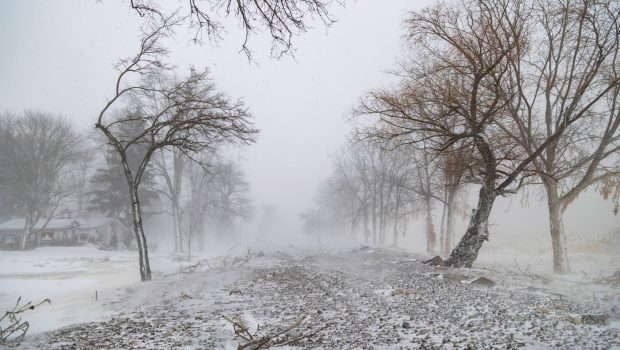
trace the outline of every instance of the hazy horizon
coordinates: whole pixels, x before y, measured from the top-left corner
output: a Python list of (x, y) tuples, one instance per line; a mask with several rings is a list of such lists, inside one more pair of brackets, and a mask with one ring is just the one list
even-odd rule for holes
[[(242, 38), (236, 26), (230, 26), (222, 41), (213, 46), (208, 43), (197, 45), (191, 42), (191, 33), (184, 27), (178, 29), (175, 41), (169, 43), (171, 53), (169, 61), (185, 72), (189, 65), (209, 68), (215, 85), (232, 97), (244, 99), (255, 118), (255, 125), (260, 131), (256, 144), (243, 148), (238, 156), (251, 184), (252, 200), (258, 209), (264, 205), (276, 206), (282, 233), (298, 233), (301, 228), (299, 213), (313, 206), (313, 197), (318, 186), (331, 172), (331, 155), (343, 145), (351, 128), (345, 121), (361, 95), (370, 89), (388, 85), (396, 79), (387, 73), (402, 53), (402, 20), (408, 11), (418, 9), (431, 1), (411, 3), (401, 0), (384, 4), (368, 1), (348, 2), (345, 8), (333, 6), (333, 16), (338, 21), (326, 29), (321, 22), (313, 22), (310, 30), (295, 39), (295, 54), (278, 59), (269, 56), (270, 42), (264, 34), (250, 39), (255, 61), (251, 61), (240, 51)], [(0, 107), (17, 113), (29, 108), (62, 115), (84, 131), (92, 128), (97, 114), (112, 91), (114, 80), (113, 64), (119, 59), (134, 54), (138, 41), (140, 19), (125, 2), (72, 1), (64, 3), (7, 1), (0, 4), (0, 40), (4, 49), (0, 61)], [(491, 234), (511, 235), (526, 231), (544, 234), (548, 231), (547, 210), (544, 202), (531, 195), (529, 208), (521, 209), (521, 195), (499, 199), (491, 217)], [(603, 233), (619, 227), (620, 219), (612, 214), (611, 205), (590, 190), (569, 207), (564, 218), (567, 233)], [(469, 204), (474, 205), (476, 192), (471, 191)], [(437, 208), (435, 216), (439, 217), (441, 208)]]

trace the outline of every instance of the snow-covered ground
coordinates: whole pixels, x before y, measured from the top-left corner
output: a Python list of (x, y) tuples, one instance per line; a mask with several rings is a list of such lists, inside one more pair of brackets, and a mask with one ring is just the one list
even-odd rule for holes
[[(114, 312), (106, 305), (123, 297), (124, 288), (139, 283), (139, 274), (137, 266), (137, 252), (129, 251), (108, 251), (89, 246), (82, 247), (59, 247), (39, 248), (29, 251), (0, 251), (0, 310), (4, 311), (12, 308), (18, 298), (22, 298), (22, 304), (29, 301), (36, 303), (49, 297), (51, 305), (45, 304), (23, 316), (30, 322), (30, 334), (49, 330), (81, 322), (95, 321)], [(179, 264), (174, 262), (167, 256), (153, 255), (152, 266), (155, 273), (162, 274), (178, 270)]]
[[(620, 332), (617, 321), (620, 317), (620, 294), (617, 286), (593, 285), (571, 277), (539, 274), (531, 275), (515, 273), (509, 264), (486, 267), (479, 263), (475, 269), (448, 269), (420, 264), (422, 257), (397, 250), (359, 249), (322, 253), (291, 249), (261, 253), (242, 266), (230, 269), (218, 269), (221, 259), (203, 260), (193, 273), (179, 273), (179, 263), (164, 255), (153, 257), (155, 277), (153, 282), (139, 283), (133, 253), (97, 251), (89, 248), (67, 252), (51, 248), (43, 255), (32, 252), (10, 252), (9, 257), (2, 255), (2, 304), (20, 293), (31, 293), (32, 298), (45, 297), (58, 298), (53, 306), (44, 306), (25, 316), (38, 330), (74, 324), (64, 328), (31, 335), (22, 347), (42, 349), (119, 349), (134, 348), (235, 349), (240, 341), (224, 317), (239, 318), (260, 335), (272, 334), (304, 314), (307, 318), (289, 336), (318, 332), (313, 337), (289, 344), (289, 348), (354, 349), (460, 349), (513, 348), (620, 349)], [(606, 325), (583, 324), (581, 318), (601, 315), (610, 316)], [(494, 286), (479, 285), (470, 282), (481, 275), (494, 281)], [(9, 274), (4, 267), (12, 265), (28, 272), (19, 276)], [(42, 290), (29, 291), (27, 275), (32, 277)], [(244, 250), (240, 247), (230, 255), (243, 256)], [(100, 298), (94, 302), (94, 289), (99, 290)], [(45, 262), (42, 267), (25, 266)]]

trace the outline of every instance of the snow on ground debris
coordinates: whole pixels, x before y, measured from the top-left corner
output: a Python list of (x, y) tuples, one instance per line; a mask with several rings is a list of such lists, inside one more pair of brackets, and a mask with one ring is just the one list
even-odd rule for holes
[[(289, 348), (316, 349), (535, 349), (559, 348), (572, 349), (620, 348), (620, 330), (612, 325), (595, 325), (581, 324), (580, 315), (609, 315), (612, 319), (618, 319), (620, 297), (616, 289), (610, 288), (607, 294), (592, 299), (564, 294), (548, 284), (496, 271), (481, 269), (448, 269), (423, 265), (408, 253), (383, 250), (373, 250), (319, 255), (261, 254), (242, 267), (224, 271), (206, 270), (172, 275), (130, 287), (123, 297), (111, 305), (116, 315), (104, 321), (74, 325), (32, 337), (23, 347), (34, 349), (170, 349), (235, 349), (241, 340), (234, 335), (232, 326), (222, 316), (244, 320), (252, 331), (258, 327), (260, 334), (271, 334), (289, 325), (302, 314), (308, 315), (291, 337), (323, 329), (314, 336), (291, 344)], [(497, 283), (493, 287), (468, 283), (481, 275)]]

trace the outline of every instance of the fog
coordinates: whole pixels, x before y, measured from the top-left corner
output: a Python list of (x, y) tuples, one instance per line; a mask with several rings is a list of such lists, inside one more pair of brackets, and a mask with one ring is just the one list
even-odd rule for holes
[[(394, 73), (409, 56), (404, 22), (410, 13), (436, 3), (431, 0), (418, 1), (394, 0), (387, 2), (361, 0), (329, 5), (329, 15), (337, 21), (327, 26), (317, 18), (307, 19), (309, 30), (293, 37), (293, 53), (274, 58), (270, 34), (264, 27), (249, 37), (250, 58), (241, 50), (245, 35), (235, 14), (221, 20), (225, 28), (219, 41), (205, 36), (202, 43), (194, 42), (196, 28), (183, 23), (161, 41), (170, 52), (167, 62), (175, 66), (175, 78), (187, 75), (191, 68), (207, 69), (216, 89), (232, 99), (241, 99), (251, 114), (253, 126), (260, 131), (249, 145), (224, 145), (216, 149), (222, 161), (209, 158), (210, 166), (237, 169), (248, 186), (242, 196), (251, 208), (251, 215), (239, 214), (230, 232), (216, 225), (204, 224), (204, 242), (192, 244), (191, 252), (175, 246), (176, 240), (187, 241), (172, 234), (177, 228), (163, 196), (144, 219), (144, 229), (152, 255), (156, 281), (190, 266), (200, 269), (202, 259), (217, 259), (223, 255), (242, 257), (246, 246), (254, 254), (293, 254), (323, 254), (369, 248), (379, 261), (399, 260), (404, 251), (422, 260), (442, 254), (441, 247), (428, 251), (424, 211), (418, 208), (415, 215), (407, 215), (395, 248), (390, 233), (382, 244), (364, 238), (362, 222), (334, 225), (318, 233), (308, 230), (304, 215), (322, 208), (321, 192), (335, 172), (339, 152), (350, 145), (359, 124), (353, 115), (368, 92), (395, 88), (403, 78)], [(132, 9), (129, 1), (25, 1), (11, 0), (0, 2), (0, 113), (19, 115), (25, 111), (38, 111), (65, 118), (86, 141), (89, 153), (96, 154), (96, 161), (87, 166), (90, 174), (106, 166), (105, 141), (95, 128), (100, 111), (114, 95), (118, 59), (134, 56), (147, 21)], [(489, 237), (480, 250), (475, 268), (509, 269), (516, 261), (537, 274), (553, 276), (554, 270), (547, 197), (541, 185), (526, 187), (515, 194), (498, 195), (489, 218)], [(608, 276), (619, 269), (620, 218), (613, 212), (614, 201), (604, 199), (595, 184), (579, 194), (563, 213), (563, 225), (572, 269), (569, 281), (587, 278)], [(39, 248), (19, 255), (20, 250), (0, 252), (6, 267), (0, 272), (0, 279), (7, 279), (0, 288), (0, 307), (30, 287), (11, 277), (21, 268), (27, 275), (41, 256), (46, 272), (55, 263), (72, 264), (80, 253), (67, 247), (54, 252)], [(126, 252), (113, 252), (112, 258), (95, 253), (84, 270), (99, 271), (99, 263), (119, 273), (119, 284), (105, 284), (109, 290), (128, 286), (138, 278), (126, 272), (135, 265), (135, 241)], [(463, 185), (463, 201), (455, 222), (455, 247), (467, 230), (478, 200), (479, 182)], [(91, 288), (76, 282), (60, 286), (61, 307), (70, 308), (71, 302), (65, 299), (68, 292)], [(436, 200), (431, 208), (438, 245), (444, 206)], [(47, 331), (59, 326), (92, 320), (85, 316), (64, 324), (60, 316), (34, 331)], [(113, 275), (90, 271), (84, 280), (112, 280)], [(224, 275), (208, 281), (222, 288), (232, 277)], [(618, 299), (617, 288), (602, 291), (613, 303)], [(115, 314), (111, 309), (98, 306), (91, 311), (97, 315)], [(167, 12), (187, 3), (180, 0), (164, 4)], [(24, 216), (4, 214), (0, 208), (0, 222), (20, 218)], [(334, 261), (324, 256), (319, 266), (333, 268)], [(192, 194), (187, 181), (183, 186), (184, 199)], [(563, 293), (572, 287), (554, 285), (551, 289)], [(393, 232), (400, 228), (396, 209)], [(618, 334), (611, 332), (609, 345), (618, 340)], [(155, 291), (168, 294), (161, 281)], [(133, 231), (130, 208), (126, 226)], [(606, 314), (617, 320), (617, 309)], [(617, 165), (617, 148), (610, 164)], [(188, 262), (183, 266), (178, 263), (186, 254)], [(223, 260), (207, 260), (215, 267)], [(136, 295), (136, 300), (149, 299), (144, 295)], [(143, 305), (136, 301), (123, 307)], [(179, 231), (192, 230), (187, 227), (179, 225)], [(361, 258), (352, 255), (351, 260), (358, 263)], [(115, 304), (112, 295), (105, 301)], [(608, 305), (595, 305), (604, 310)], [(156, 182), (164, 186), (160, 176)], [(364, 271), (356, 265), (355, 272)], [(337, 209), (347, 209), (336, 203)]]
[[(238, 52), (242, 43), (240, 33), (233, 26), (223, 41), (213, 47), (208, 44), (197, 46), (190, 42), (192, 35), (183, 28), (171, 46), (173, 63), (182, 67), (189, 64), (209, 67), (216, 84), (231, 96), (243, 97), (254, 115), (256, 125), (261, 131), (258, 143), (242, 151), (243, 165), (248, 172), (257, 203), (275, 205), (288, 230), (299, 230), (297, 214), (309, 206), (318, 183), (329, 174), (330, 155), (344, 142), (348, 129), (346, 122), (349, 112), (362, 92), (390, 81), (386, 73), (398, 55), (401, 45), (401, 22), (409, 4), (405, 1), (395, 2), (388, 7), (361, 1), (336, 9), (334, 16), (339, 21), (326, 30), (320, 21), (312, 24), (317, 28), (297, 39), (295, 56), (272, 59), (269, 52), (269, 39), (264, 37), (253, 38), (251, 43), (255, 62), (249, 62), (246, 56)], [(39, 10), (33, 13), (30, 5), (15, 1), (3, 5), (1, 39), (8, 54), (2, 57), (1, 104), (10, 110), (39, 109), (62, 114), (82, 128), (92, 127), (96, 115), (113, 87), (113, 65), (119, 58), (134, 54), (140, 21), (124, 4), (74, 1), (59, 5), (42, 2), (36, 5)], [(380, 30), (370, 23), (381, 23)]]
[[(248, 175), (256, 204), (275, 206), (283, 234), (299, 234), (301, 225), (298, 214), (312, 205), (312, 198), (319, 183), (329, 175), (331, 163), (330, 156), (344, 143), (351, 128), (347, 123), (351, 111), (362, 94), (370, 89), (385, 86), (395, 78), (388, 73), (403, 53), (402, 21), (407, 12), (421, 8), (430, 2), (392, 1), (389, 6), (367, 1), (349, 2), (345, 8), (335, 7), (333, 16), (338, 21), (327, 29), (318, 21), (312, 23), (313, 29), (296, 39), (294, 57), (271, 58), (270, 42), (264, 35), (252, 38), (253, 62), (240, 52), (242, 40), (240, 29), (234, 27), (228, 28), (223, 40), (214, 44), (195, 45), (191, 40), (193, 33), (182, 27), (171, 46), (171, 62), (179, 66), (209, 67), (216, 85), (232, 96), (243, 98), (250, 108), (260, 133), (257, 143), (241, 150), (239, 156)], [(43, 1), (28, 3), (10, 1), (2, 4), (0, 35), (4, 53), (0, 59), (0, 104), (6, 110), (17, 111), (35, 109), (63, 115), (84, 130), (91, 128), (98, 112), (111, 92), (114, 80), (113, 66), (119, 58), (134, 54), (141, 21), (124, 3), (71, 1), (55, 4)], [(518, 234), (525, 231), (534, 231), (543, 235), (547, 227), (544, 205), (536, 198), (529, 199), (529, 208), (522, 210), (519, 198), (510, 198), (499, 202), (492, 218), (503, 234)], [(586, 234), (607, 232), (619, 226), (618, 218), (614, 216), (609, 203), (594, 195), (586, 195), (572, 206), (565, 222), (567, 231)]]

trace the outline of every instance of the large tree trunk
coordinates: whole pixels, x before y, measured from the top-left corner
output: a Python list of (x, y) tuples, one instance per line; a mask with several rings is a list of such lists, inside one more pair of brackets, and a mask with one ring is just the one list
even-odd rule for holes
[(568, 259), (567, 250), (562, 218), (562, 212), (560, 202), (557, 193), (557, 184), (553, 183), (546, 183), (548, 184), (545, 186), (547, 193), (550, 226), (550, 231), (552, 243), (553, 257), (553, 268), (556, 273), (566, 273), (570, 272), (570, 268)]
[(488, 221), (496, 195), (495, 189), (488, 185), (484, 185), (480, 190), (477, 207), (473, 213), (467, 230), (465, 234), (446, 262), (446, 265), (456, 267), (471, 267), (478, 255), (479, 250), (485, 240), (488, 240)]

